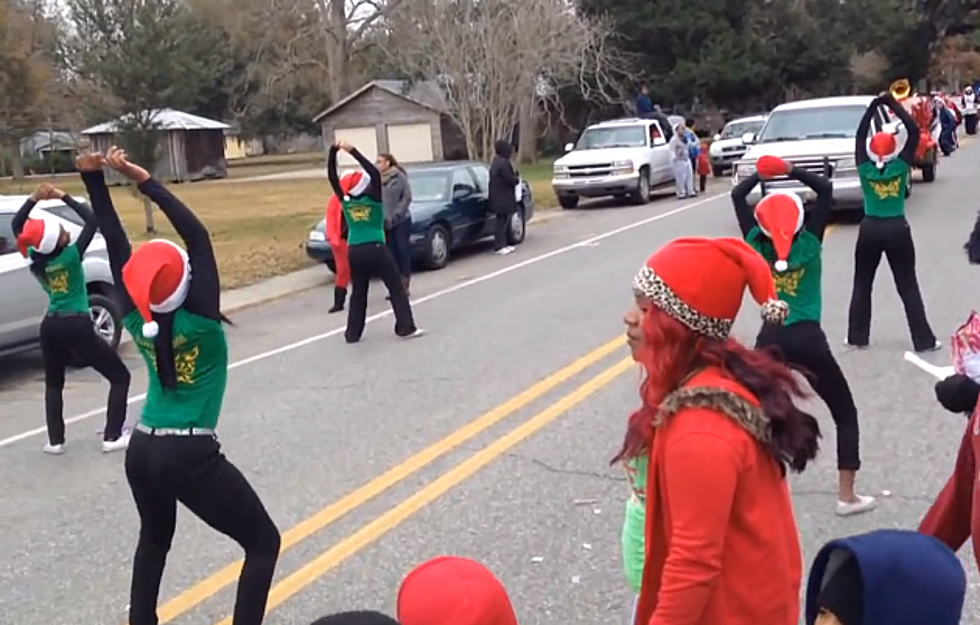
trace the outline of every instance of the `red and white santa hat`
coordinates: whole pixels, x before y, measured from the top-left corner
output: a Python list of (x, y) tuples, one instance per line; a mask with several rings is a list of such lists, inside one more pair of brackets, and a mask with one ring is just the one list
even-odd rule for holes
[(517, 619), (506, 590), (501, 582), (482, 564), (466, 558), (451, 556), (439, 556), (416, 567), (404, 579), (398, 592), (397, 603), (397, 619), (403, 625), (517, 625)]
[(768, 262), (742, 239), (689, 237), (676, 239), (663, 246), (650, 257), (634, 279), (633, 286), (636, 294), (649, 300), (660, 309), (695, 332), (719, 339), (727, 339), (742, 303), (746, 287), (760, 307), (763, 320), (772, 323), (783, 323), (788, 316), (789, 306), (777, 298)]
[(788, 270), (788, 259), (795, 235), (802, 229), (805, 218), (805, 212), (803, 200), (795, 193), (787, 191), (775, 191), (762, 199), (755, 208), (755, 219), (763, 233), (772, 241), (776, 254), (777, 259), (773, 266), (776, 271), (781, 272)]
[(371, 180), (370, 176), (366, 173), (360, 170), (346, 172), (341, 178), (340, 183), (341, 189), (345, 195), (344, 199), (349, 201), (351, 197), (357, 197), (366, 192), (370, 184)]
[(43, 217), (38, 219), (34, 218), (28, 219), (17, 239), (17, 245), (21, 255), (30, 260), (30, 250), (32, 249), (42, 254), (50, 254), (56, 250), (62, 227), (58, 221), (52, 218)]
[(145, 322), (141, 331), (145, 338), (153, 338), (159, 333), (159, 325), (153, 320), (152, 313), (171, 313), (184, 304), (189, 290), (191, 278), (191, 269), (187, 253), (175, 243), (165, 239), (154, 239), (137, 248), (123, 269), (123, 282), (130, 297)]
[(874, 161), (876, 166), (880, 169), (884, 168), (887, 163), (898, 156), (899, 150), (896, 134), (892, 132), (881, 131), (874, 134), (868, 141), (867, 148), (867, 152), (870, 158)]

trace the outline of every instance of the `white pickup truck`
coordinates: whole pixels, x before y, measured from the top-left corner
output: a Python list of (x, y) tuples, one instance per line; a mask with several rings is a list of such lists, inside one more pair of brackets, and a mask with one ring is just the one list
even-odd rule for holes
[(561, 206), (567, 209), (576, 208), (580, 198), (618, 197), (642, 204), (648, 201), (652, 188), (673, 183), (674, 179), (667, 141), (672, 137), (672, 128), (684, 122), (684, 118), (677, 116), (652, 118), (631, 118), (612, 120), (589, 126), (574, 144), (565, 145), (566, 154), (554, 163), (553, 189)]
[[(758, 134), (747, 133), (742, 140), (750, 148), (736, 164), (732, 180), (734, 186), (741, 179), (754, 173), (757, 160), (764, 155), (777, 156), (799, 167), (828, 176), (834, 185), (834, 209), (855, 209), (863, 206), (863, 196), (854, 156), (856, 132), (861, 119), (875, 96), (842, 96), (793, 102), (780, 105), (772, 111)], [(796, 181), (788, 178), (779, 178), (756, 186), (747, 198), (750, 204), (758, 203), (764, 191), (778, 190), (793, 190), (807, 201), (813, 200), (813, 192)], [(876, 114), (872, 124), (872, 132), (887, 128), (904, 133), (904, 128), (897, 127), (882, 107)]]

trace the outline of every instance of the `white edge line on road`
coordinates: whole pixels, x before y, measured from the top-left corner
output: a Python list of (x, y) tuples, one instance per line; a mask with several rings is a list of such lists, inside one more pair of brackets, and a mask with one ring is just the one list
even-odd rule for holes
[[(711, 196), (606, 232), (593, 237), (522, 261), (497, 270), (459, 283), (428, 295), (412, 300), (413, 306), (446, 296), (464, 289), (510, 273), (581, 247), (587, 247), (605, 239), (667, 218), (711, 202), (722, 197), (728, 197), (728, 192)], [(228, 368), (230, 370), (288, 352), (343, 333), (345, 328), (341, 327), (311, 337), (231, 363)], [(0, 449), (34, 436), (46, 433), (46, 427), (40, 427), (0, 440)], [(65, 424), (69, 425), (104, 414), (106, 409), (104, 407), (65, 419)], [(390, 316), (393, 312), (389, 309), (383, 312), (372, 315), (365, 320), (369, 323)], [(146, 398), (146, 393), (128, 397), (127, 406)]]

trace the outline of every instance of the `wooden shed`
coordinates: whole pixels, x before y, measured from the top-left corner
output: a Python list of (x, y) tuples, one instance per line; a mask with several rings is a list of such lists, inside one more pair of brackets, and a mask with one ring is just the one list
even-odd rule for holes
[[(160, 155), (151, 172), (158, 179), (170, 182), (183, 182), (227, 177), (227, 163), (225, 155), (225, 131), (231, 127), (221, 122), (171, 109), (162, 109), (150, 113), (150, 118), (160, 134)], [(81, 132), (91, 142), (91, 150), (105, 152), (110, 146), (121, 144), (118, 134), (120, 121), (116, 120), (95, 126)], [(114, 171), (108, 170), (106, 175), (109, 182), (123, 182), (122, 178)]]
[[(344, 140), (356, 146), (367, 157), (373, 159), (380, 153), (390, 153), (401, 163), (419, 163), (467, 158), (464, 138), (457, 125), (446, 114), (445, 98), (439, 85), (433, 81), (412, 82), (397, 80), (375, 80), (366, 84), (346, 98), (316, 116), (313, 121), (320, 124), (325, 145), (329, 146), (338, 140)], [(352, 166), (355, 162), (343, 152), (338, 159), (341, 166)]]

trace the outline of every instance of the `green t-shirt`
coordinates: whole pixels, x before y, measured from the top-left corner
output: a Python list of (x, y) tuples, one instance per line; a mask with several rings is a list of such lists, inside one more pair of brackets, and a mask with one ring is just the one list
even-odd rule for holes
[[(88, 314), (90, 310), (86, 283), (82, 261), (82, 256), (75, 244), (68, 244), (57, 256), (50, 258), (44, 268), (44, 276), (37, 279), (49, 298), (48, 313), (71, 313)], [(28, 253), (33, 257), (37, 252), (31, 248)]]
[(383, 204), (368, 197), (360, 197), (342, 200), (342, 208), (348, 228), (348, 245), (354, 245), (365, 243), (385, 243), (385, 237)]
[(227, 382), (228, 350), (224, 329), (221, 322), (178, 309), (173, 318), (173, 336), (174, 354), (177, 376), (176, 389), (163, 389), (157, 373), (154, 341), (142, 335), (143, 318), (135, 311), (124, 317), (124, 325), (131, 335), (148, 368), (148, 388), (140, 422), (147, 427), (180, 429), (195, 428), (215, 429), (219, 417)]
[(909, 179), (910, 171), (908, 164), (897, 158), (888, 162), (883, 169), (879, 170), (873, 162), (862, 163), (858, 168), (864, 199), (864, 207), (865, 215), (880, 218), (899, 217), (904, 216), (905, 200), (905, 194)]
[(822, 310), (822, 245), (819, 239), (808, 230), (802, 230), (794, 240), (787, 260), (788, 266), (787, 271), (779, 272), (772, 268), (777, 259), (771, 240), (762, 233), (761, 229), (754, 227), (745, 239), (770, 264), (777, 297), (789, 305), (789, 314), (784, 324), (788, 326), (801, 321), (820, 321)]
[(631, 487), (631, 494), (625, 506), (625, 517), (621, 536), (624, 572), (629, 586), (632, 592), (639, 595), (645, 558), (645, 515), (647, 478), (649, 458), (644, 454), (625, 463), (629, 483)]

